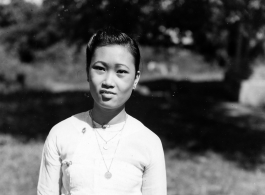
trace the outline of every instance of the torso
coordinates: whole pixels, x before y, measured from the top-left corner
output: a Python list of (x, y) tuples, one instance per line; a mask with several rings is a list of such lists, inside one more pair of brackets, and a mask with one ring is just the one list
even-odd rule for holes
[[(61, 154), (62, 166), (62, 179), (63, 183), (62, 190), (62, 194), (70, 194), (74, 195), (89, 194), (112, 194), (141, 195), (142, 178), (144, 171), (150, 160), (144, 139), (142, 134), (149, 130), (140, 123), (138, 124), (133, 118), (129, 116), (123, 130), (119, 133), (120, 130), (123, 124), (114, 125), (105, 129), (105, 130), (98, 128), (93, 130), (91, 119), (88, 119), (86, 124), (83, 116), (71, 117), (72, 123), (79, 123), (78, 118), (83, 117), (81, 121), (82, 125), (72, 124), (78, 128), (82, 128), (82, 133), (78, 133), (76, 139), (70, 144), (64, 144), (60, 147), (64, 148), (68, 147), (68, 149), (64, 149)], [(103, 149), (105, 142), (95, 131), (96, 129), (104, 139), (107, 140), (115, 136), (112, 140), (108, 142), (108, 150)], [(112, 177), (108, 179), (104, 175), (109, 170), (112, 175)]]

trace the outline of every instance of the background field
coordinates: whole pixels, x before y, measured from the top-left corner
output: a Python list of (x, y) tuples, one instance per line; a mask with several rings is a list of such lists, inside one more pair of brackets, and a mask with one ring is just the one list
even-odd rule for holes
[[(238, 104), (235, 97), (229, 93), (222, 78), (225, 70), (206, 63), (200, 55), (184, 49), (142, 47), (142, 79), (138, 88), (127, 105), (127, 112), (138, 119), (160, 136), (164, 147), (167, 167), (168, 189), (168, 195), (265, 195), (264, 151), (265, 147), (265, 115), (262, 108), (252, 108)], [(76, 55), (74, 49), (66, 47), (63, 42), (38, 55), (35, 64), (23, 64), (0, 49), (1, 73), (5, 75), (6, 81), (1, 83), (0, 105), (0, 173), (0, 194), (7, 195), (36, 195), (36, 189), (40, 159), (43, 143), (51, 127), (61, 120), (74, 114), (91, 108), (92, 102), (86, 80), (84, 60), (84, 51)], [(24, 85), (16, 80), (17, 74), (23, 74), (25, 79)]]

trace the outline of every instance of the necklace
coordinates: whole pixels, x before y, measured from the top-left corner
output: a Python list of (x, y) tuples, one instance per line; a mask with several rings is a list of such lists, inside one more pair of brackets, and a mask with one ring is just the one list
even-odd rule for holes
[[(117, 144), (115, 151), (111, 160), (111, 162), (109, 166), (109, 168), (107, 165), (102, 152), (99, 144), (98, 137), (96, 133), (97, 132), (100, 137), (105, 141), (100, 135), (95, 128), (95, 131), (94, 131), (97, 142), (102, 158), (104, 163), (107, 170), (107, 171), (104, 175), (106, 179), (110, 179), (112, 177), (112, 173), (110, 171), (111, 166), (117, 150), (117, 149), (120, 142), (121, 136), (120, 134), (120, 138)], [(116, 137), (117, 134), (123, 130), (127, 120), (127, 114), (126, 117), (125, 122), (121, 130), (113, 137), (109, 140), (108, 141), (112, 140), (115, 136)], [(92, 120), (92, 124), (93, 123), (95, 122), (94, 121), (91, 113), (89, 111), (89, 114)], [(93, 128), (94, 128), (94, 124), (93, 124)]]
[[(91, 117), (92, 121), (92, 125), (96, 132), (105, 143), (103, 147), (104, 150), (108, 150), (109, 148), (108, 142), (115, 138), (123, 129), (126, 122), (125, 122), (123, 126), (114, 136), (107, 140), (103, 138), (96, 128), (96, 126), (91, 113), (93, 111), (89, 111), (89, 116)], [(104, 128), (102, 124), (102, 128), (104, 129), (106, 128), (105, 126), (107, 125), (104, 125)], [(109, 126), (110, 128), (110, 125)]]
[(108, 150), (109, 148), (108, 142), (115, 138), (121, 131), (120, 129), (113, 137), (108, 140), (105, 140), (96, 129), (95, 130), (100, 137), (105, 143), (103, 147), (104, 150)]
[[(92, 110), (89, 111), (89, 116), (91, 117), (92, 121), (93, 128), (96, 128), (96, 125), (93, 119), (92, 114), (91, 115)], [(103, 124), (101, 125), (102, 129), (106, 129), (108, 127), (109, 129), (110, 125), (108, 124)]]

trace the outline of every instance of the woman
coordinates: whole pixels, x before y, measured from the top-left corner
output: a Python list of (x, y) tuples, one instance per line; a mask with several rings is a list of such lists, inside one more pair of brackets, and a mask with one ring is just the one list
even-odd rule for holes
[(160, 139), (140, 122), (125, 112), (125, 104), (138, 83), (140, 76), (139, 66), (140, 62), (140, 53), (136, 42), (126, 34), (112, 28), (98, 31), (90, 40), (87, 47), (87, 76), (90, 87), (90, 92), (93, 98), (94, 102), (93, 108), (86, 112), (77, 114), (59, 123), (53, 127), (48, 136), (45, 143), (40, 171), (38, 186), (38, 195), (56, 195), (58, 194), (74, 195), (166, 195), (166, 176), (164, 156), (162, 145)]

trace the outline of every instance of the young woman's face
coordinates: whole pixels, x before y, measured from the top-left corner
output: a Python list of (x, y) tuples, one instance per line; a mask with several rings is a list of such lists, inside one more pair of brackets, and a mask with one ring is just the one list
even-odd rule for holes
[(110, 45), (97, 48), (94, 53), (92, 57), (89, 69), (88, 78), (90, 85), (90, 92), (94, 100), (95, 106), (107, 109), (116, 109), (124, 106), (127, 101), (131, 95), (133, 87), (136, 86), (140, 76), (140, 72), (137, 72), (136, 77), (135, 74), (136, 72), (134, 62), (134, 58), (127, 48), (125, 46), (117, 45)]

